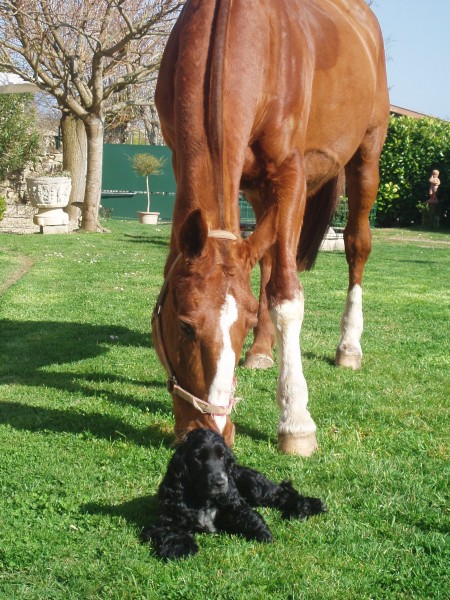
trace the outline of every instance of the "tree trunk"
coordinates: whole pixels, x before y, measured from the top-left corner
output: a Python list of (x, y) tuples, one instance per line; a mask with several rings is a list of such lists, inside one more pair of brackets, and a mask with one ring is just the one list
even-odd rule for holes
[(102, 173), (104, 128), (103, 119), (96, 115), (90, 114), (84, 121), (87, 139), (87, 170), (85, 196), (82, 211), (82, 222), (81, 229), (88, 232), (96, 232), (98, 228), (99, 210), (101, 194)]
[(72, 184), (71, 193), (69, 203), (67, 210), (71, 222), (77, 224), (81, 212), (80, 207), (72, 203), (77, 203), (81, 206), (84, 200), (86, 181), (87, 157), (87, 148), (86, 133), (84, 123), (73, 115), (63, 114), (61, 121), (61, 127), (63, 143), (63, 169), (71, 172)]
[(151, 145), (159, 145), (163, 143), (162, 138), (159, 121), (156, 109), (153, 105), (149, 107), (142, 107), (141, 115), (148, 138)]

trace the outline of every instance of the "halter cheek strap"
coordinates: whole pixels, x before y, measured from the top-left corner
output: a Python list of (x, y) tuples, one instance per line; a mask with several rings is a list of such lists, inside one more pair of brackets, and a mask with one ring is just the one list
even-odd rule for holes
[[(168, 288), (169, 282), (176, 266), (182, 257), (181, 252), (173, 262), (168, 272), (157, 299), (152, 318), (152, 324), (155, 340), (158, 346), (158, 353), (168, 376), (167, 384), (167, 388), (170, 393), (175, 394), (190, 404), (203, 414), (209, 414), (219, 416), (226, 416), (230, 414), (238, 401), (233, 395), (230, 399), (228, 406), (218, 406), (210, 403), (195, 396), (180, 386), (178, 384), (174, 371), (167, 354), (162, 331), (161, 320), (161, 312)], [(227, 240), (236, 241), (238, 238), (230, 232), (222, 230), (210, 230), (208, 236), (213, 238)]]

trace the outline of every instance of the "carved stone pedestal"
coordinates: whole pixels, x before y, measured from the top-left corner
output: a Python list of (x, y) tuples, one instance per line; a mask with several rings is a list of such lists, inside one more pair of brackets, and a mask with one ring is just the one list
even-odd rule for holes
[(62, 209), (68, 205), (71, 188), (71, 181), (70, 177), (59, 177), (43, 176), (41, 177), (33, 177), (27, 178), (27, 189), (31, 204), (38, 208), (38, 212), (33, 218), (33, 222), (40, 227), (41, 233), (68, 233), (69, 215)]

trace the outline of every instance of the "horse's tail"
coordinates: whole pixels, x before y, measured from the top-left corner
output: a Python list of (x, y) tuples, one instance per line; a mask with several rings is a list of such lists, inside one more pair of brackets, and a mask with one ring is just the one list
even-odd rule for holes
[(223, 101), (223, 94), (224, 88), (223, 81), (226, 43), (232, 0), (217, 0), (214, 17), (212, 38), (212, 42), (208, 59), (209, 67), (209, 82), (207, 78), (208, 112), (208, 137), (211, 151), (216, 167), (214, 173), (221, 226), (224, 227), (225, 222), (224, 209), (224, 182), (226, 165), (224, 160)]
[(310, 270), (314, 265), (322, 241), (336, 211), (340, 196), (343, 192), (344, 172), (343, 170), (339, 174), (330, 180), (315, 194), (311, 197), (307, 198), (306, 207), (297, 253), (297, 267), (299, 271)]

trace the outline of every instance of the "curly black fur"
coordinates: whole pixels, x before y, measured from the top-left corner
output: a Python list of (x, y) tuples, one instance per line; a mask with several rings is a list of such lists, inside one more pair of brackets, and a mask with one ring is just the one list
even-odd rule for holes
[(151, 541), (158, 556), (164, 559), (175, 559), (194, 554), (199, 550), (193, 535), (198, 532), (225, 532), (242, 535), (247, 539), (262, 542), (272, 542), (272, 535), (262, 516), (251, 507), (261, 506), (278, 508), (285, 519), (299, 518), (303, 519), (327, 511), (326, 506), (319, 498), (301, 496), (287, 480), (277, 485), (256, 471), (236, 464), (235, 458), (220, 435), (209, 429), (195, 429), (188, 434), (173, 456), (169, 463), (167, 472), (158, 490), (159, 516), (158, 522), (143, 533), (143, 540)]

